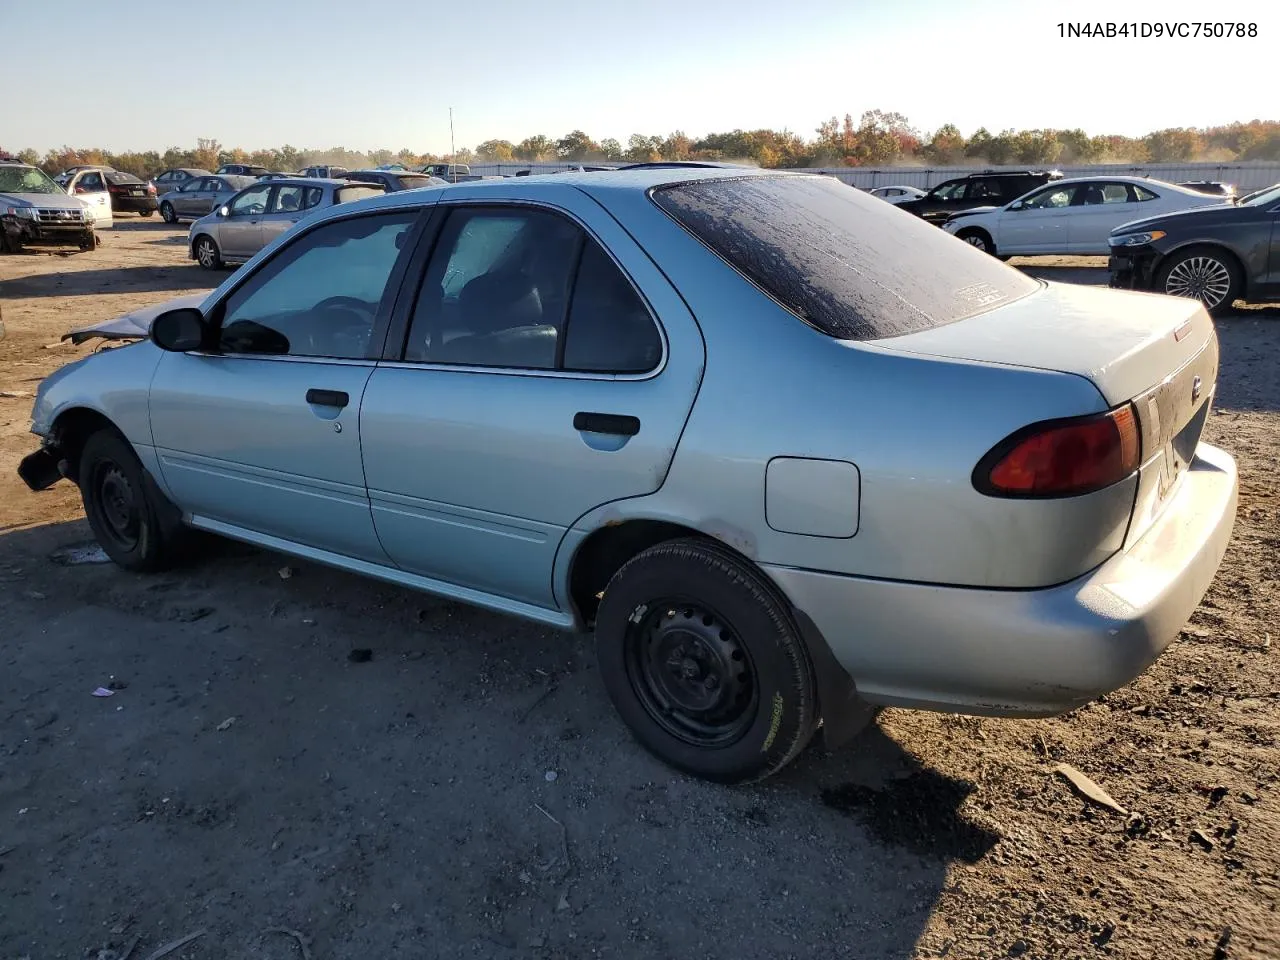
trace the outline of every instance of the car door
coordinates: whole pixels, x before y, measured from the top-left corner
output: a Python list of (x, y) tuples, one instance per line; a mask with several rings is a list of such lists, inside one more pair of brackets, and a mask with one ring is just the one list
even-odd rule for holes
[(173, 193), (171, 203), (178, 214), (190, 218), (199, 218), (208, 213), (212, 203), (213, 186), (218, 180), (213, 177), (203, 177), (187, 181)]
[(1142, 216), (1133, 186), (1123, 182), (1098, 181), (1081, 184), (1075, 191), (1065, 222), (1067, 230), (1066, 246), (1054, 252), (1071, 253), (1087, 256), (1104, 256), (1109, 254), (1108, 236), (1113, 228)]
[(263, 247), (263, 233), (262, 222), (269, 205), (271, 193), (275, 188), (268, 182), (241, 191), (226, 204), (227, 215), (218, 221), (218, 241), (223, 255), (234, 258), (248, 258)]
[(113, 226), (113, 217), (109, 193), (105, 179), (100, 171), (90, 170), (80, 172), (71, 179), (68, 192), (87, 204), (97, 228), (104, 229)]
[(324, 193), (322, 188), (296, 184), (284, 184), (276, 187), (267, 211), (261, 218), (261, 245), (264, 246), (272, 242), (275, 238), (288, 230), (304, 217), (309, 206), (313, 207), (320, 201), (316, 195)]
[[(604, 503), (651, 493), (662, 484), (702, 374), (704, 348), (695, 323), (678, 294), (628, 234), (594, 203), (571, 187), (539, 192), (549, 206), (506, 205), (497, 191), (436, 207), (437, 238), (426, 267), (410, 271), (404, 316), (393, 322), (387, 357), (370, 380), (360, 412), (365, 469), (376, 530), (389, 555), (404, 571), (499, 598), (508, 609), (555, 609), (552, 572), (558, 545), (577, 519)], [(398, 322), (407, 326), (407, 336), (397, 340)]]
[(1076, 186), (1052, 184), (1006, 206), (1000, 213), (997, 247), (1002, 254), (1053, 252), (1064, 252), (1068, 238), (1068, 219)]
[(390, 304), (385, 292), (395, 291), (421, 217), (417, 209), (401, 209), (328, 221), (295, 237), (204, 310), (213, 332), (208, 350), (162, 356), (151, 384), (149, 402), (152, 431), (163, 478), (177, 504), (193, 515), (193, 525), (270, 545), (273, 538), (358, 560), (387, 563), (372, 523), (361, 460), (359, 414), (361, 399), (383, 341)]

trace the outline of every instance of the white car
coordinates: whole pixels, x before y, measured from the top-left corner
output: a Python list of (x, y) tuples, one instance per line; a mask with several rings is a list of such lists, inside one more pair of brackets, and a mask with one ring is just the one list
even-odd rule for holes
[(105, 175), (111, 169), (103, 167), (89, 167), (79, 169), (71, 174), (63, 185), (67, 192), (85, 204), (93, 217), (95, 229), (109, 229), (114, 226), (111, 199)]
[(974, 246), (1003, 258), (1019, 255), (1064, 255), (1105, 256), (1109, 254), (1108, 238), (1113, 228), (1128, 222), (1192, 208), (1226, 204), (1231, 198), (1206, 194), (1169, 183), (1141, 177), (1101, 176), (1057, 180), (1031, 191), (1005, 205), (997, 207), (985, 206), (957, 213), (943, 223), (943, 229)]
[(911, 186), (901, 185), (894, 185), (871, 188), (867, 192), (871, 195), (895, 204), (908, 200), (918, 198), (926, 195), (926, 191)]

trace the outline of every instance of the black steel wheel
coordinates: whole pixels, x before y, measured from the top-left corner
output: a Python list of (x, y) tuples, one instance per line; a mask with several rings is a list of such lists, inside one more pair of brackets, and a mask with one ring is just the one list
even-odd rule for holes
[(80, 452), (78, 479), (87, 520), (98, 542), (113, 561), (124, 568), (136, 571), (152, 571), (168, 567), (185, 538), (179, 511), (170, 503), (147, 473), (128, 442), (113, 430), (103, 428), (88, 438)]
[(748, 729), (758, 705), (758, 684), (748, 651), (721, 616), (686, 598), (665, 598), (655, 602), (637, 623), (629, 620), (624, 642), (628, 677), (635, 694), (651, 719), (669, 734), (695, 746), (716, 747), (735, 743)]
[(785, 767), (806, 746), (817, 725), (816, 691), (811, 661), (789, 605), (772, 583), (749, 562), (712, 540), (683, 539), (665, 542), (640, 553), (618, 571), (607, 586), (595, 620), (597, 651), (605, 686), (618, 713), (638, 741), (660, 760), (686, 773), (717, 782), (736, 783), (762, 779)]

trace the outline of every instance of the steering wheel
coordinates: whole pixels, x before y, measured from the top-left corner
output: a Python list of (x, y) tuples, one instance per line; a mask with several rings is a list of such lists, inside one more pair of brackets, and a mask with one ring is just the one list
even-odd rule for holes
[(351, 348), (361, 350), (375, 322), (375, 312), (367, 302), (354, 297), (340, 295), (327, 298), (316, 304), (312, 312), (329, 314), (326, 318), (305, 325), (305, 336), (312, 351), (321, 354), (338, 342), (348, 338), (352, 340)]

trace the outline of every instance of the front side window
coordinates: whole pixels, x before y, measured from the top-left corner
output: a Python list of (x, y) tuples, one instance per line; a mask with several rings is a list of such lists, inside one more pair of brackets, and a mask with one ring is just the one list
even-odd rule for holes
[(451, 212), (426, 270), (411, 324), (405, 356), (407, 361), (487, 367), (621, 374), (649, 372), (661, 361), (662, 340), (651, 315), (633, 286), (599, 244), (574, 223), (552, 212), (524, 209), (466, 208)]
[(1054, 209), (1066, 207), (1071, 204), (1076, 191), (1076, 187), (1051, 187), (1031, 196), (1025, 201), (1024, 206), (1029, 209)]
[(229, 212), (231, 217), (258, 215), (264, 213), (267, 207), (268, 196), (272, 187), (264, 186), (249, 189), (236, 196), (229, 205)]
[(372, 330), (390, 278), (417, 217), (417, 211), (397, 211), (391, 214), (353, 218), (325, 224), (286, 245), (223, 303), (219, 348), (224, 352), (350, 359), (363, 359), (369, 355)]
[(102, 177), (98, 172), (93, 172), (84, 175), (80, 180), (77, 188), (82, 191), (100, 191), (105, 189)]
[(939, 200), (953, 200), (963, 198), (965, 189), (968, 185), (967, 181), (960, 180), (942, 184), (934, 188), (929, 194), (932, 199)]

